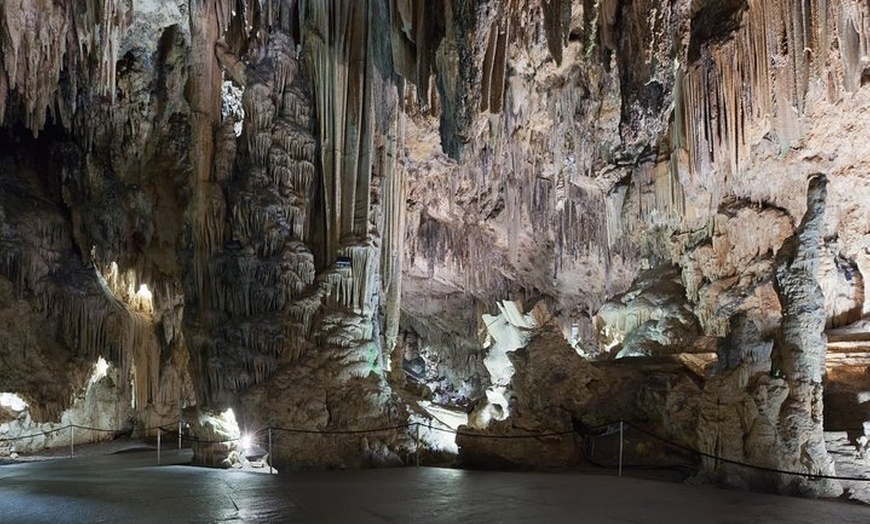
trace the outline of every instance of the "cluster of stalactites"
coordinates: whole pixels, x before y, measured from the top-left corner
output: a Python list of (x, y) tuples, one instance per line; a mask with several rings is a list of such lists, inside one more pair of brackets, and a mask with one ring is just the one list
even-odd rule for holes
[(508, 294), (511, 290), (511, 282), (504, 269), (509, 266), (505, 253), (485, 231), (478, 228), (457, 227), (430, 215), (425, 210), (417, 223), (416, 233), (408, 250), (412, 266), (417, 256), (424, 257), (427, 263), (430, 278), (435, 277), (437, 267), (441, 264), (445, 264), (455, 269), (457, 273), (464, 276), (463, 284), (466, 291), (473, 295), (487, 300)]
[[(0, 125), (8, 117), (19, 117), (36, 136), (45, 124), (49, 113), (66, 128), (72, 129), (76, 122), (86, 127), (92, 124), (88, 118), (74, 119), (81, 103), (87, 103), (90, 96), (105, 96), (114, 99), (118, 48), (129, 23), (133, 3), (129, 0), (84, 0), (79, 2), (38, 0), (0, 2), (0, 107)], [(21, 115), (7, 114), (13, 101), (21, 101)]]
[[(94, 360), (101, 356), (117, 364), (125, 377), (134, 369), (135, 379), (134, 398), (137, 406), (145, 406), (152, 402), (158, 384), (160, 369), (160, 348), (151, 316), (133, 309), (113, 296), (108, 289), (97, 284), (102, 279), (93, 268), (82, 268), (79, 275), (46, 275), (46, 258), (30, 251), (25, 251), (20, 254), (8, 254), (1, 272), (16, 284), (17, 293), (27, 293), (35, 298), (38, 309), (48, 317), (58, 319), (63, 340), (78, 356)], [(77, 282), (80, 287), (71, 288), (72, 282)], [(122, 280), (115, 275), (116, 284)]]
[[(221, 37), (214, 45), (218, 62), (243, 90), (244, 125), (238, 142), (225, 121), (217, 137), (213, 175), (203, 186), (213, 186), (200, 213), (214, 211), (201, 221), (196, 268), (200, 320), (209, 333), (197, 330), (187, 338), (204, 376), (199, 388), (203, 399), (216, 399), (224, 392), (240, 392), (269, 378), (280, 364), (298, 359), (314, 340), (332, 348), (346, 378), (366, 375), (377, 367), (380, 351), (372, 320), (383, 289), (392, 305), (393, 339), (398, 326), (404, 184), (396, 160), (402, 133), (396, 118), (387, 130), (375, 128), (394, 115), (397, 98), (394, 86), (376, 70), (369, 41), (371, 6), (366, 3), (312, 0), (296, 2), (252, 1), (214, 4)], [(299, 50), (292, 37), (297, 29), (288, 15), (297, 11), (306, 67), (297, 64)], [(304, 80), (312, 78), (316, 103), (312, 103)], [(328, 268), (317, 278), (314, 262), (315, 256)], [(312, 205), (314, 191), (322, 191), (322, 206)], [(375, 107), (374, 96), (391, 101), (384, 107)], [(352, 333), (353, 343), (348, 346), (341, 333)], [(321, 324), (338, 330), (327, 336)], [(389, 272), (381, 279), (383, 264)], [(320, 126), (312, 135), (311, 124)]]
[[(249, 47), (255, 52), (267, 44), (269, 34), (274, 30), (279, 30), (287, 34), (292, 34), (295, 23), (294, 16), (298, 16), (298, 9), (297, 4), (305, 0), (195, 0), (201, 2), (214, 2), (218, 25), (221, 34), (225, 35), (230, 46), (234, 48)], [(261, 30), (252, 32), (255, 27)]]
[(379, 271), (377, 251), (373, 246), (367, 245), (343, 247), (340, 251), (340, 261), (347, 261), (349, 267), (337, 268), (328, 272), (326, 278), (328, 283), (327, 296), (334, 305), (339, 305), (345, 308), (354, 310), (356, 313), (371, 316), (375, 305), (370, 290), (375, 289), (375, 279)]
[(307, 48), (314, 85), (315, 105), (318, 119), (325, 214), (324, 220), (326, 232), (325, 259), (334, 260), (346, 236), (364, 239), (369, 232), (373, 142), (372, 121), (373, 113), (371, 84), (374, 80), (372, 66), (366, 59), (369, 44), (367, 6), (361, 3), (320, 1), (308, 3), (309, 20), (303, 43)]
[(336, 380), (343, 382), (355, 377), (364, 377), (378, 369), (380, 352), (377, 346), (372, 340), (374, 335), (370, 318), (365, 315), (348, 314), (343, 312), (327, 314), (323, 317), (318, 325), (317, 336), (322, 344), (327, 345), (331, 349), (330, 358), (337, 363), (340, 370)]
[[(233, 35), (225, 34), (226, 41), (215, 44), (220, 63), (244, 89), (241, 100), (245, 111), (241, 137), (236, 138), (233, 121), (224, 121), (217, 135), (213, 177), (202, 185), (212, 194), (201, 211), (209, 217), (202, 225), (198, 273), (203, 277), (197, 280), (200, 319), (209, 332), (192, 334), (188, 340), (201, 371), (200, 399), (215, 399), (225, 392), (241, 392), (266, 380), (276, 372), (279, 363), (300, 359), (305, 349), (315, 315), (323, 302), (315, 287), (315, 262), (308, 244), (311, 201), (316, 185), (316, 142), (311, 133), (311, 102), (299, 72), (293, 40), (285, 31), (273, 30), (261, 41), (248, 43), (258, 48), (248, 54), (259, 58), (246, 63), (233, 56)], [(252, 13), (249, 9), (228, 23), (233, 27)]]
[[(862, 69), (861, 57), (870, 52), (870, 23), (866, 4), (857, 2), (817, 0), (798, 2), (783, 0), (750, 0), (741, 24), (728, 41), (708, 45), (704, 59), (690, 66), (677, 93), (675, 118), (680, 129), (678, 133), (689, 155), (689, 164), (694, 173), (722, 177), (722, 172), (735, 176), (748, 167), (751, 160), (748, 147), (768, 131), (772, 132), (784, 152), (802, 135), (799, 117), (804, 113), (806, 97), (812, 80), (820, 78), (827, 84), (827, 97), (832, 102), (838, 99), (841, 91), (854, 91), (860, 84)], [(753, 124), (760, 125), (761, 135), (751, 135)], [(833, 55), (841, 67), (829, 63)], [(836, 74), (822, 76), (830, 69)]]
[[(398, 312), (404, 194), (403, 170), (397, 163), (403, 123), (396, 111), (399, 97), (394, 86), (381, 76), (374, 65), (379, 60), (377, 47), (369, 42), (378, 35), (376, 30), (370, 23), (371, 7), (363, 3), (312, 1), (303, 4), (307, 23), (302, 37), (314, 83), (315, 103), (320, 141), (321, 187), (324, 193), (324, 257), (328, 262), (347, 259), (351, 270), (331, 271), (327, 277), (329, 285), (328, 295), (338, 304), (362, 314), (371, 315), (375, 289), (383, 290), (387, 295), (390, 338), (394, 337), (398, 327)], [(425, 37), (405, 24), (398, 24), (414, 35), (397, 28), (396, 24), (424, 8), (393, 1), (390, 5), (393, 28), (404, 36), (393, 34), (392, 56), (403, 55), (407, 60), (396, 66), (405, 68), (404, 73), (414, 77), (417, 67), (427, 68), (424, 57), (402, 54), (411, 48), (398, 45), (410, 38), (422, 45)], [(384, 103), (376, 106), (374, 102), (376, 96)], [(378, 122), (390, 122), (383, 129)], [(379, 282), (375, 275), (385, 276)]]

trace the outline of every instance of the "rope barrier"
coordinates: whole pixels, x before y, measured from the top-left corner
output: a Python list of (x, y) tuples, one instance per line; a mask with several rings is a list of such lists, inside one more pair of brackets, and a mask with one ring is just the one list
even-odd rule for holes
[[(557, 432), (552, 432), (536, 434), (514, 435), (504, 435), (482, 434), (475, 433), (437, 427), (429, 427), (430, 430), (440, 431), (441, 432), (454, 434), (458, 436), (463, 436), (479, 438), (496, 439), (526, 439), (533, 438), (533, 439), (567, 435), (576, 433), (573, 429)], [(423, 423), (415, 423), (419, 425)]]
[[(276, 427), (270, 427), (274, 431), (279, 431), (291, 433), (308, 434), (335, 435), (345, 435), (371, 433), (390, 431), (394, 431), (398, 429), (404, 429), (409, 428), (418, 423), (407, 423), (399, 425), (379, 428), (377, 428), (354, 430), (312, 430), (288, 428)], [(265, 431), (270, 428), (265, 428), (259, 431)]]
[(68, 429), (69, 427), (68, 425), (63, 427), (49, 430), (34, 434), (14, 437), (8, 437), (0, 438), (0, 443), (5, 442), (11, 442), (21, 440), (34, 438), (40, 436), (45, 436)]
[[(350, 430), (318, 430), (295, 428), (274, 427), (264, 428), (254, 432), (251, 436), (257, 436), (266, 432), (275, 431), (296, 434), (337, 435), (353, 435), (379, 433), (417, 427), (471, 438), (502, 439), (537, 439), (577, 434), (587, 438), (613, 435), (619, 431), (612, 429), (614, 425), (622, 423), (646, 435), (683, 451), (720, 462), (772, 473), (804, 477), (811, 480), (821, 479), (869, 482), (870, 478), (849, 476), (827, 475), (791, 471), (746, 463), (741, 461), (729, 459), (695, 449), (660, 436), (632, 422), (621, 420), (593, 426), (561, 431), (519, 435), (499, 435), (476, 433), (445, 428), (419, 422), (414, 422), (385, 427)], [(89, 427), (76, 424), (69, 424), (63, 427), (23, 436), (0, 438), (0, 443), (9, 442), (50, 435), (71, 428), (100, 432), (123, 433), (127, 430), (121, 430)], [(186, 441), (204, 444), (222, 444), (241, 441), (241, 437), (222, 440), (205, 440), (181, 433), (180, 437)], [(145, 432), (159, 430), (169, 435), (180, 435), (176, 429), (167, 429), (163, 425), (146, 428), (134, 428), (130, 432)], [(640, 468), (670, 468), (675, 466), (651, 466), (633, 465), (623, 467)], [(591, 464), (602, 467), (608, 467), (591, 460), (584, 445), (584, 455)], [(592, 432), (603, 429), (608, 430), (597, 435)], [(177, 425), (181, 420), (172, 424)]]
[[(71, 424), (65, 427), (69, 427), (71, 426), (80, 429), (88, 431), (104, 432), (111, 433), (124, 433), (128, 431), (132, 433), (139, 432), (144, 432), (153, 431), (159, 429), (166, 430), (161, 426), (156, 426), (144, 428), (133, 428), (129, 430), (108, 429), (83, 426), (76, 424)], [(176, 420), (175, 424), (179, 423)]]
[[(619, 464), (604, 464), (593, 457), (595, 453), (595, 438), (611, 436), (619, 433), (618, 426), (604, 433), (593, 435), (589, 433), (581, 433), (584, 437), (584, 443), (582, 447), (582, 453), (585, 460), (590, 464), (596, 467), (604, 469), (617, 469)], [(687, 464), (659, 464), (655, 465), (645, 464), (623, 464), (622, 469), (641, 470), (680, 469), (692, 468), (692, 466)], [(614, 426), (617, 422), (598, 426), (601, 427)], [(595, 428), (586, 428), (589, 429), (597, 429)]]
[(111, 429), (90, 427), (77, 424), (67, 424), (67, 425), (33, 434), (13, 437), (6, 437), (0, 438), (0, 443), (29, 439), (41, 436), (47, 436), (51, 434), (56, 433), (73, 428), (88, 431), (110, 433), (125, 433), (129, 431), (131, 433), (153, 431), (159, 429), (164, 429), (160, 426), (144, 428), (134, 428), (130, 430), (120, 429)]
[(788, 475), (805, 477), (811, 480), (823, 479), (853, 481), (870, 481), (870, 478), (845, 476), (815, 474), (790, 471), (751, 464), (721, 457), (694, 449), (661, 437), (633, 423), (626, 421), (627, 425), (651, 437), (688, 452), (696, 454), (703, 457), (730, 464), (773, 473)]

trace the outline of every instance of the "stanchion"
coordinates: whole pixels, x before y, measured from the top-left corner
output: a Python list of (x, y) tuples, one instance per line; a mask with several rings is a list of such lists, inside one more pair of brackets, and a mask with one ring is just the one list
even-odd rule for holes
[(621, 477), (623, 468), (623, 443), (624, 427), (624, 423), (621, 419), (620, 423), (619, 442), (619, 457), (618, 476)]
[(74, 458), (74, 453), (75, 433), (75, 427), (74, 425), (70, 425), (70, 458)]
[(415, 463), (416, 467), (420, 467), (420, 424), (418, 421), (416, 424), (416, 429), (415, 444), (416, 442), (415, 451)]
[(178, 423), (178, 450), (182, 450), (182, 420), (180, 419)]
[(272, 427), (268, 428), (268, 441), (269, 451), (268, 449), (269, 457), (269, 470), (270, 476), (273, 472), (273, 469), (272, 464), (273, 460), (272, 449)]
[(158, 427), (157, 430), (157, 464), (160, 465), (161, 463), (161, 440), (162, 432), (160, 427)]

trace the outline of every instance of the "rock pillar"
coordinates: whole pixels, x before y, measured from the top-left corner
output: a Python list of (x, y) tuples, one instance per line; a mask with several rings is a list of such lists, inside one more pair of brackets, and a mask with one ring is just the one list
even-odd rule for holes
[[(827, 179), (824, 175), (818, 174), (810, 178), (807, 197), (807, 210), (794, 236), (786, 241), (776, 258), (774, 285), (782, 306), (782, 318), (781, 331), (774, 347), (773, 372), (782, 374), (788, 386), (788, 395), (780, 411), (777, 430), (781, 446), (779, 463), (781, 469), (823, 475), (834, 475), (833, 462), (826, 452), (823, 431), (822, 381), (827, 345), (824, 333), (826, 318), (823, 292), (816, 279), (824, 230)], [(779, 490), (817, 496), (837, 496), (842, 490), (838, 482), (827, 480), (809, 480), (804, 477), (782, 475), (778, 480)]]

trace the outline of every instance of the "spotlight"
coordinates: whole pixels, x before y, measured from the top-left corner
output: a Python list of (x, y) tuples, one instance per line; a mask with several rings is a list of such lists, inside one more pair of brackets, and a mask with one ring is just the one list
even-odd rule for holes
[(252, 439), (250, 435), (246, 434), (245, 434), (241, 436), (240, 440), (240, 444), (243, 450), (246, 451), (250, 449), (252, 444)]

